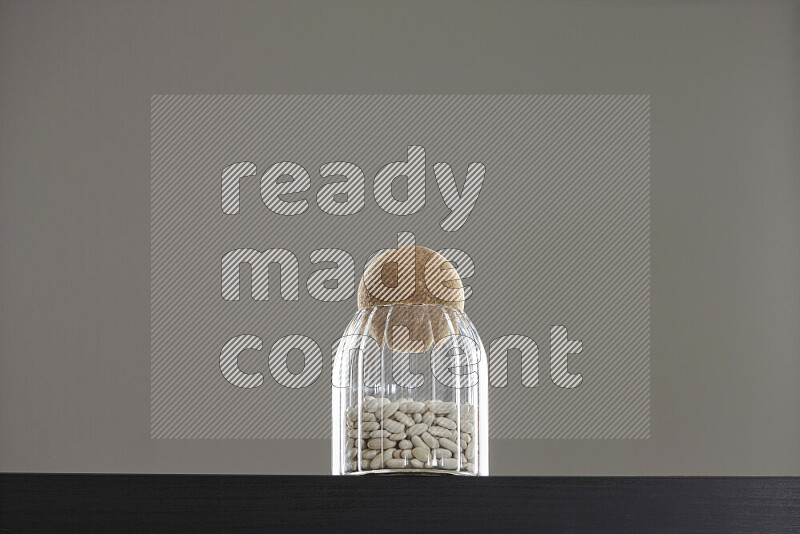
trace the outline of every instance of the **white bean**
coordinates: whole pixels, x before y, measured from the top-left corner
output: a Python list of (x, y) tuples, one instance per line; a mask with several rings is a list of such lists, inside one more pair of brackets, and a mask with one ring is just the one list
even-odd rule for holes
[(455, 403), (451, 402), (441, 401), (429, 401), (428, 406), (429, 410), (435, 414), (447, 414), (455, 411), (456, 407)]
[(430, 449), (430, 447), (418, 436), (411, 436), (411, 441), (414, 447), (424, 448), (426, 449)]
[(437, 439), (433, 437), (430, 433), (424, 432), (421, 436), (422, 439), (428, 447), (432, 449), (439, 448), (439, 443)]
[(400, 409), (407, 414), (416, 413), (422, 413), (425, 409), (425, 404), (421, 402), (412, 401), (410, 402), (406, 402), (401, 405)]
[(437, 426), (433, 426), (428, 429), (428, 433), (435, 437), (439, 437), (446, 438), (450, 437), (451, 435), (450, 431), (444, 428)]
[(436, 449), (432, 451), (433, 456), (438, 459), (450, 458), (454, 455), (453, 454), (450, 450), (439, 448), (441, 449)]
[(438, 417), (434, 420), (438, 426), (445, 428), (449, 430), (457, 429), (457, 424), (452, 420), (446, 417)]
[(407, 435), (412, 436), (420, 435), (428, 430), (428, 425), (423, 423), (419, 423), (421, 424), (416, 424), (409, 428), (406, 432)]
[(467, 460), (472, 461), (475, 457), (475, 447), (476, 441), (471, 441), (473, 442), (470, 442), (465, 451), (465, 455), (467, 459)]
[(417, 447), (412, 450), (412, 453), (416, 459), (423, 462), (427, 462), (429, 458), (429, 450), (425, 448)]
[(451, 453), (456, 454), (460, 453), (460, 449), (458, 445), (451, 440), (447, 438), (440, 438), (439, 441), (441, 447), (446, 449), (450, 451)]
[(371, 461), (369, 465), (370, 469), (378, 469), (383, 466), (384, 462), (384, 455), (382, 454), (377, 454)]
[(375, 450), (394, 448), (395, 442), (390, 440), (387, 438), (372, 438), (367, 443), (367, 447), (371, 449), (377, 449)]
[(366, 397), (363, 404), (363, 408), (365, 412), (371, 412), (369, 413), (375, 412), (378, 408), (378, 400), (373, 397)]
[(440, 460), (440, 464), (439, 465), (445, 469), (452, 470), (454, 470), (458, 468), (458, 460), (453, 458), (448, 458), (450, 459), (444, 459)]
[(382, 419), (386, 419), (393, 415), (399, 408), (399, 403), (395, 402), (391, 402), (383, 407), (381, 413)]
[(383, 428), (393, 434), (398, 433), (404, 431), (405, 427), (403, 423), (393, 420), (389, 419), (385, 419), (381, 422), (383, 423)]
[(393, 416), (395, 420), (407, 427), (414, 426), (414, 419), (413, 419), (401, 411), (397, 411)]

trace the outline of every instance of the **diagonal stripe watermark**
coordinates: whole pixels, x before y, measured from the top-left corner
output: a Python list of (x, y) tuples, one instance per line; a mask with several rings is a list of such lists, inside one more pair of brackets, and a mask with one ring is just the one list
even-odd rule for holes
[(639, 439), (650, 435), (650, 97), (643, 95), (277, 95), (243, 96), (159, 95), (151, 99), (151, 437), (156, 438), (324, 438), (330, 436), (331, 348), (356, 311), (355, 290), (366, 260), (380, 250), (395, 248), (407, 239), (442, 252), (458, 269), (465, 285), (465, 311), (480, 330), (490, 362), (490, 437), (517, 439)]

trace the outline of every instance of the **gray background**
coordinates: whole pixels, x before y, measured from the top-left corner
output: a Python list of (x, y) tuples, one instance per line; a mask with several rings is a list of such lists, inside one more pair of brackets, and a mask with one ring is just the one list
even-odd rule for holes
[(491, 469), (494, 474), (800, 474), (800, 283), (800, 164), (796, 148), (800, 143), (800, 11), (797, 3), (581, 2), (394, 2), (0, 2), (0, 181), (0, 366), (0, 471), (326, 473), (330, 469), (327, 440), (149, 440), (149, 106), (152, 93), (518, 93), (522, 94), (609, 93), (650, 94), (652, 115), (652, 271), (651, 440), (582, 440), (492, 441)]

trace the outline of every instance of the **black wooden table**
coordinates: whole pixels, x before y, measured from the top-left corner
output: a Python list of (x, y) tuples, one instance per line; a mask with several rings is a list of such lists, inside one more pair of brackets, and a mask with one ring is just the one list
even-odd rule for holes
[(32, 474), (6, 474), (0, 476), (0, 532), (178, 532), (266, 532), (270, 531), (327, 532), (666, 532), (800, 532), (800, 478), (606, 478), (390, 476), (333, 477), (319, 476), (44, 475)]

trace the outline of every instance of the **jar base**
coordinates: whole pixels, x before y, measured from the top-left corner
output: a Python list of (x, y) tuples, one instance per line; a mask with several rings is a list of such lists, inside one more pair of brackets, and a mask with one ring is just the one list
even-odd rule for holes
[(381, 469), (362, 471), (355, 471), (344, 473), (346, 475), (370, 475), (374, 474), (381, 475), (413, 475), (436, 476), (444, 475), (447, 476), (465, 476), (472, 477), (479, 476), (478, 473), (474, 473), (465, 471), (460, 471), (440, 469), (422, 468), (410, 468), (406, 469)]

